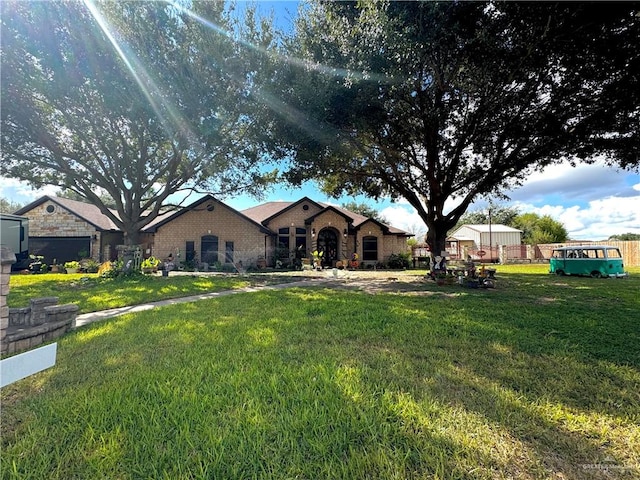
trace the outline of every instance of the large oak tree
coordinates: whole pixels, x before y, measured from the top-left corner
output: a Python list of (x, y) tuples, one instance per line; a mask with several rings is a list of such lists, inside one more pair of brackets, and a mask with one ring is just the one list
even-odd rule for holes
[(444, 250), (446, 235), (477, 196), (495, 195), (520, 183), (531, 171), (562, 160), (592, 162), (601, 157), (614, 166), (636, 167), (639, 159), (640, 31), (637, 3), (463, 2), (313, 2), (298, 21), (296, 32), (285, 48), (290, 60), (279, 64), (271, 85), (264, 85), (261, 94), (278, 100), (271, 126), (280, 129), (274, 140), (279, 152), (286, 152), (292, 159), (288, 175), (292, 183), (319, 178), (326, 191), (336, 194), (365, 193), (374, 197), (403, 197), (415, 208), (428, 227), (427, 241), (434, 253)]
[[(235, 37), (242, 28), (254, 41), (269, 42), (268, 30), (251, 29), (235, 23), (224, 9), (224, 2), (203, 1), (183, 2), (113, 2), (60, 0), (53, 2), (4, 1), (0, 4), (2, 25), (1, 64), (2, 175), (26, 180), (35, 186), (57, 185), (93, 202), (125, 232), (125, 242), (136, 244), (138, 232), (178, 197), (174, 194), (198, 189), (219, 194), (263, 191), (260, 140), (262, 132), (252, 120), (251, 110), (258, 107), (250, 96), (255, 73), (252, 66), (259, 55)], [(117, 215), (108, 209), (114, 205)], [(190, 11), (177, 5), (190, 6)]]

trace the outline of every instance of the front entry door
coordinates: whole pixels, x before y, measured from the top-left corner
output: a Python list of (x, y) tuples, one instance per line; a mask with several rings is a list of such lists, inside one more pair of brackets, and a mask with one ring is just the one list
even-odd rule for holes
[(323, 252), (322, 261), (322, 267), (332, 267), (334, 262), (338, 257), (338, 241), (336, 232), (332, 229), (327, 229), (320, 230), (318, 237), (318, 251)]

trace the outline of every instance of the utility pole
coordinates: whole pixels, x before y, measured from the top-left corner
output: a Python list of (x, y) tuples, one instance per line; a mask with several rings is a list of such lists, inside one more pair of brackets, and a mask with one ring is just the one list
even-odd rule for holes
[(489, 202), (488, 212), (489, 232), (489, 246), (490, 258), (490, 262), (493, 263), (493, 256), (492, 235), (492, 219), (491, 214), (492, 204), (493, 203)]

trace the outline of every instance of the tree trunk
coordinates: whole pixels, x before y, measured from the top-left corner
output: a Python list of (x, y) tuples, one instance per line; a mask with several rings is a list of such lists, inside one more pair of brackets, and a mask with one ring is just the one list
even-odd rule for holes
[(445, 251), (447, 230), (443, 230), (429, 226), (429, 229), (426, 236), (427, 243), (430, 249), (432, 258), (439, 256)]
[(139, 230), (130, 228), (126, 228), (124, 232), (124, 242), (126, 246), (138, 245), (140, 240), (140, 234)]
[(443, 253), (446, 251), (446, 240), (448, 231), (452, 226), (450, 222), (433, 220), (426, 222), (428, 229), (426, 240), (431, 253), (431, 265), (443, 266), (445, 263), (436, 262), (436, 257), (444, 257)]

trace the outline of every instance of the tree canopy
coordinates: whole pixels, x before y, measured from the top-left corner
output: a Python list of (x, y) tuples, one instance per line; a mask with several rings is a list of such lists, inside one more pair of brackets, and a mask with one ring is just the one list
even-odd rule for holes
[[(180, 8), (180, 2), (28, 2), (7, 0), (0, 3), (2, 28), (1, 70), (2, 174), (25, 180), (34, 186), (54, 185), (73, 192), (95, 204), (125, 232), (126, 243), (136, 243), (137, 232), (155, 218), (166, 205), (196, 189), (221, 195), (244, 192), (260, 194), (269, 175), (261, 174), (262, 151), (260, 145), (262, 132), (252, 120), (251, 109), (259, 108), (251, 98), (254, 62), (259, 54), (233, 37), (242, 29), (254, 41), (269, 45), (269, 31), (235, 25), (224, 10), (224, 2), (189, 1), (190, 10)], [(116, 208), (117, 216), (107, 208), (105, 199)]]
[(18, 202), (15, 202), (10, 199), (5, 198), (0, 196), (0, 213), (7, 213), (12, 214), (16, 211), (23, 207), (24, 205)]
[(522, 238), (523, 243), (528, 244), (543, 244), (564, 242), (568, 240), (568, 233), (564, 225), (548, 215), (541, 216), (535, 213), (523, 213), (514, 218), (511, 226), (523, 231)]
[(468, 211), (463, 215), (460, 218), (454, 229), (462, 225), (467, 224), (481, 225), (490, 223), (507, 225), (508, 226), (514, 226), (514, 219), (520, 215), (520, 211), (516, 207), (500, 206), (493, 206), (493, 205), (488, 208)]
[(622, 241), (635, 241), (640, 240), (640, 234), (633, 233), (631, 232), (627, 232), (627, 233), (612, 235), (607, 239), (609, 240)]
[(364, 193), (373, 197), (403, 197), (414, 207), (428, 227), (427, 241), (433, 251), (443, 251), (446, 234), (478, 196), (499, 197), (504, 190), (518, 185), (531, 171), (559, 161), (590, 162), (603, 157), (611, 166), (634, 167), (639, 164), (640, 94), (640, 51), (637, 47), (640, 29), (637, 3), (465, 2), (318, 2), (312, 3), (297, 24), (296, 33), (285, 46), (290, 62), (278, 64), (271, 82), (263, 85), (261, 95), (279, 100), (268, 121), (277, 132), (271, 151), (285, 153), (292, 159), (287, 177), (295, 185), (307, 179), (320, 179), (326, 191), (336, 195)]
[(379, 221), (383, 223), (388, 223), (387, 219), (380, 214), (377, 210), (370, 206), (365, 203), (358, 203), (353, 201), (351, 202), (343, 203), (342, 207), (348, 210)]

